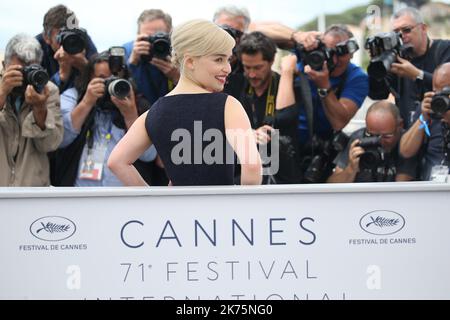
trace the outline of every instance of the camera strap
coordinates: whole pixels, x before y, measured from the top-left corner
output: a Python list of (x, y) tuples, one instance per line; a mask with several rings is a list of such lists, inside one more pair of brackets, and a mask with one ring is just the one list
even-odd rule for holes
[[(301, 71), (298, 76), (294, 81), (294, 86), (295, 100), (301, 102), (304, 107), (306, 114), (307, 119), (308, 131), (310, 139), (312, 139), (314, 132), (314, 116), (313, 112), (314, 106), (313, 107), (311, 88), (308, 80), (305, 75)], [(301, 90), (295, 90), (295, 88), (299, 88)]]
[[(276, 81), (276, 77), (274, 71), (272, 73), (267, 93), (266, 102), (265, 112), (264, 123), (268, 125), (273, 126), (275, 121), (275, 100), (278, 89), (278, 81)], [(255, 95), (254, 88), (249, 84), (247, 90), (247, 97), (250, 98), (251, 102), (253, 122), (254, 124), (258, 123), (256, 108), (254, 100), (254, 93)]]
[(169, 79), (168, 80), (168, 90), (169, 92), (173, 90), (175, 86), (173, 81)]

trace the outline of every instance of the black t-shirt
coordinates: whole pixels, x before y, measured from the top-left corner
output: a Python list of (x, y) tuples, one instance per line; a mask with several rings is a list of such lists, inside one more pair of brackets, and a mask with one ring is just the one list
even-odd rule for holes
[[(391, 152), (384, 155), (384, 160), (380, 166), (373, 170), (360, 170), (356, 176), (354, 182), (394, 182), (397, 174), (405, 174), (411, 176), (413, 179), (416, 175), (417, 165), (417, 161), (415, 157), (406, 159), (401, 156), (399, 152), (399, 144), (397, 144)], [(345, 169), (348, 164), (348, 156), (350, 147), (353, 141), (363, 138), (365, 133), (365, 128), (357, 130), (351, 135), (346, 148), (340, 153), (339, 153), (334, 162), (336, 166)]]
[[(399, 108), (406, 129), (412, 125), (415, 117), (415, 113), (423, 98), (424, 93), (432, 90), (432, 75), (437, 66), (446, 62), (450, 62), (450, 40), (433, 40), (432, 45), (423, 56), (417, 57), (411, 60), (412, 64), (424, 72), (424, 81), (412, 80), (404, 77), (400, 78), (393, 74), (389, 73), (387, 77), (389, 83), (392, 88), (399, 95), (396, 99), (396, 104)], [(379, 82), (369, 76), (370, 88), (369, 96), (373, 99), (378, 100), (387, 98), (390, 92), (388, 87), (384, 80)]]
[[(261, 127), (266, 124), (273, 125), (274, 119), (266, 119), (267, 101), (269, 94), (273, 95), (274, 101), (275, 102), (277, 94), (279, 81), (280, 77), (278, 73), (272, 72), (272, 81), (271, 85), (267, 88), (263, 95), (259, 96), (256, 95), (253, 90), (250, 92), (248, 81), (244, 81), (244, 85), (241, 89), (241, 93), (239, 99), (243, 106), (250, 120), (253, 129), (257, 129)], [(273, 122), (271, 124), (266, 122)], [(275, 108), (275, 104), (273, 107)]]

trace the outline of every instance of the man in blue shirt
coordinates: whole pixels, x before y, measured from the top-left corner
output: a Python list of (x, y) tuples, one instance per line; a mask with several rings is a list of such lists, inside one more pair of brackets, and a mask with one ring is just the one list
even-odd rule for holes
[[(40, 44), (44, 53), (41, 65), (45, 68), (55, 84), (60, 87), (60, 93), (73, 86), (75, 77), (87, 64), (89, 58), (98, 52), (89, 35), (86, 35), (86, 48), (81, 54), (70, 55), (65, 53), (57, 39), (57, 37), (63, 27), (71, 29), (78, 26), (78, 22), (75, 14), (64, 5), (58, 5), (49, 9), (45, 15), (43, 23), (43, 32), (35, 37)], [(64, 65), (60, 71), (60, 64)]]
[[(315, 70), (309, 65), (300, 60), (294, 55), (285, 57), (282, 63), (282, 71), (276, 105), (277, 110), (289, 109), (293, 110), (293, 114), (298, 117), (298, 141), (300, 154), (320, 153), (324, 150), (312, 150), (311, 141), (318, 140), (323, 143), (332, 139), (335, 133), (341, 131), (350, 121), (362, 104), (368, 94), (368, 78), (363, 70), (350, 62), (355, 51), (353, 35), (345, 25), (333, 25), (327, 29), (320, 41), (322, 42), (330, 53), (330, 57), (326, 59), (321, 70)], [(302, 77), (307, 76), (309, 87), (311, 93), (312, 111), (308, 114), (303, 96), (299, 101), (298, 87), (294, 85), (296, 80), (295, 76), (300, 70)], [(320, 42), (318, 38), (312, 48), (309, 44), (308, 52), (318, 47)], [(327, 178), (324, 171), (321, 183)], [(313, 124), (312, 128), (309, 128), (308, 122)]]
[(158, 9), (152, 9), (143, 11), (138, 20), (138, 35), (135, 41), (129, 42), (123, 45), (126, 50), (126, 56), (128, 63), (129, 69), (137, 85), (137, 90), (152, 104), (160, 97), (165, 95), (174, 88), (180, 76), (179, 71), (171, 62), (169, 55), (164, 59), (154, 57), (149, 60), (146, 56), (152, 56), (153, 47), (149, 40), (149, 36), (154, 36), (157, 32), (162, 32), (168, 35), (172, 29), (172, 21), (171, 16)]

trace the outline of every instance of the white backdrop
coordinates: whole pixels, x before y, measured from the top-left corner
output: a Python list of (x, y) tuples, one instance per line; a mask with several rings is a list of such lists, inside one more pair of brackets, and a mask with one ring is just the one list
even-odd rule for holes
[(0, 299), (233, 299), (450, 299), (450, 214), (450, 184), (411, 184), (352, 185), (237, 188), (106, 189), (0, 189)]

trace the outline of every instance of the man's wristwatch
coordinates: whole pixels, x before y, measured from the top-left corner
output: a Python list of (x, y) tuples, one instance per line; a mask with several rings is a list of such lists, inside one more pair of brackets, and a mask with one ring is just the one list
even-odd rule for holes
[(323, 99), (327, 97), (327, 95), (333, 90), (330, 88), (318, 88), (318, 93), (319, 97)]
[(416, 81), (418, 80), (423, 81), (424, 79), (424, 72), (423, 70), (419, 70), (419, 75), (416, 76)]

